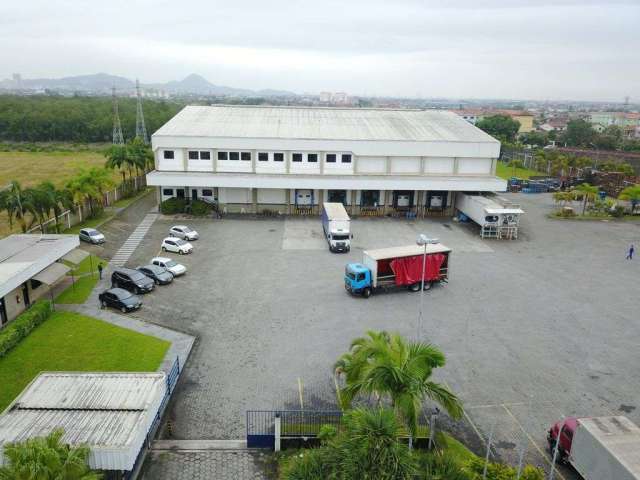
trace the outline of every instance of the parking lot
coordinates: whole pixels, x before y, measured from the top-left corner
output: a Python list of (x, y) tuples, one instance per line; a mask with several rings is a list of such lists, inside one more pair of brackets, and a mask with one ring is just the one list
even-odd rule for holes
[[(202, 220), (187, 222), (201, 233), (190, 256), (168, 255), (187, 265), (188, 274), (144, 297), (144, 306), (135, 316), (197, 335), (199, 339), (189, 361), (170, 416), (172, 434), (176, 439), (244, 438), (246, 409), (299, 408), (301, 399), (305, 408), (336, 408), (331, 364), (347, 349), (351, 340), (369, 329), (396, 331), (415, 338), (420, 294), (399, 291), (374, 295), (368, 299), (350, 297), (343, 288), (344, 263), (361, 260), (362, 249), (413, 243), (418, 232), (434, 236), (453, 249), (449, 284), (425, 291), (424, 339), (441, 347), (449, 361), (436, 377), (450, 386), (464, 401), (468, 417), (453, 427), (473, 443), (493, 430), (498, 456), (515, 464), (522, 439), (527, 440), (527, 461), (544, 466), (545, 433), (549, 425), (563, 415), (596, 415), (623, 414), (640, 424), (638, 406), (640, 350), (640, 326), (638, 320), (638, 261), (625, 261), (625, 250), (631, 242), (640, 243), (640, 223), (560, 221), (545, 218), (554, 205), (549, 195), (516, 196), (526, 212), (518, 241), (481, 240), (472, 226), (452, 222), (450, 218), (430, 220), (356, 219), (351, 224), (355, 236), (350, 254), (333, 254), (328, 251), (319, 218)], [(135, 268), (158, 254), (160, 243), (175, 220), (160, 218), (127, 264)]]

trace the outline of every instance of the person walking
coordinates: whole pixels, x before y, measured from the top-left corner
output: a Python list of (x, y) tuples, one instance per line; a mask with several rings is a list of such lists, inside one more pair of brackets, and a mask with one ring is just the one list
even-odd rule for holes
[(97, 269), (98, 267), (99, 276), (100, 281), (102, 279), (103, 269), (103, 264), (101, 263), (99, 263)]
[(626, 257), (627, 260), (632, 260), (633, 258), (634, 250), (635, 252), (634, 246), (632, 243), (629, 248), (628, 253)]

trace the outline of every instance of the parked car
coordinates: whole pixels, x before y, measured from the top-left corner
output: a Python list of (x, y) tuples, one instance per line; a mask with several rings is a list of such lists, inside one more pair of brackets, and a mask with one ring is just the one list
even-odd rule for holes
[(187, 226), (181, 225), (177, 225), (172, 227), (171, 227), (169, 231), (169, 235), (173, 237), (177, 237), (187, 241), (198, 240), (199, 236), (198, 232), (194, 230)]
[(182, 239), (177, 238), (173, 237), (168, 237), (163, 240), (161, 248), (162, 248), (162, 251), (167, 251), (181, 254), (190, 254), (193, 250), (193, 246), (188, 242)]
[(175, 260), (165, 257), (156, 257), (151, 259), (150, 263), (157, 266), (165, 268), (172, 273), (174, 277), (180, 276), (186, 273), (187, 270), (185, 266), (176, 262)]
[(169, 270), (164, 267), (159, 266), (151, 264), (143, 266), (137, 268), (137, 270), (154, 281), (156, 285), (165, 285), (171, 283), (173, 280), (174, 276)]
[(124, 313), (139, 309), (142, 304), (141, 299), (137, 296), (126, 290), (121, 288), (111, 288), (99, 294), (99, 299), (101, 308), (111, 307), (119, 309)]
[(155, 287), (154, 281), (142, 273), (136, 270), (125, 268), (117, 268), (112, 274), (111, 280), (113, 287), (123, 288), (134, 293), (147, 293), (152, 291)]
[(79, 240), (87, 242), (93, 244), (100, 244), (105, 243), (105, 237), (102, 233), (95, 229), (91, 228), (84, 228), (79, 231)]

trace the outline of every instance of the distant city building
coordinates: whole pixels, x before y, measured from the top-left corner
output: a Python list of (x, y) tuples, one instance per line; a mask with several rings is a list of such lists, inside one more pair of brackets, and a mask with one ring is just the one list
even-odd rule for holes
[(636, 126), (640, 125), (640, 113), (634, 112), (591, 112), (587, 120), (594, 125), (598, 124), (604, 127), (614, 125), (622, 127), (629, 126)]
[(520, 127), (518, 133), (527, 133), (533, 131), (534, 128), (533, 123), (534, 115), (528, 111), (522, 110), (494, 109), (461, 109), (457, 110), (453, 110), (453, 112), (461, 116), (470, 123), (474, 125), (485, 117), (496, 115), (506, 115), (520, 123)]
[(543, 131), (548, 132), (554, 131), (559, 132), (566, 130), (569, 119), (568, 117), (556, 117), (558, 118), (553, 118), (544, 123), (539, 126), (539, 130)]
[(348, 96), (346, 92), (321, 92), (319, 95), (319, 99), (320, 103), (343, 106), (353, 104), (353, 99)]

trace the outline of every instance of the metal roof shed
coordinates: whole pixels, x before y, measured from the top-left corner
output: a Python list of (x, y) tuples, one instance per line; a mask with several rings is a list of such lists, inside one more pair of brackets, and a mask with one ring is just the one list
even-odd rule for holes
[[(49, 372), (39, 374), (0, 417), (0, 449), (8, 442), (19, 442), (33, 437), (46, 435), (56, 428), (62, 428), (64, 432), (63, 441), (72, 445), (87, 445), (91, 451), (88, 462), (91, 468), (101, 470), (131, 471), (142, 448), (166, 394), (166, 377), (164, 373), (85, 373)], [(0, 455), (0, 465), (5, 462), (4, 455)]]

